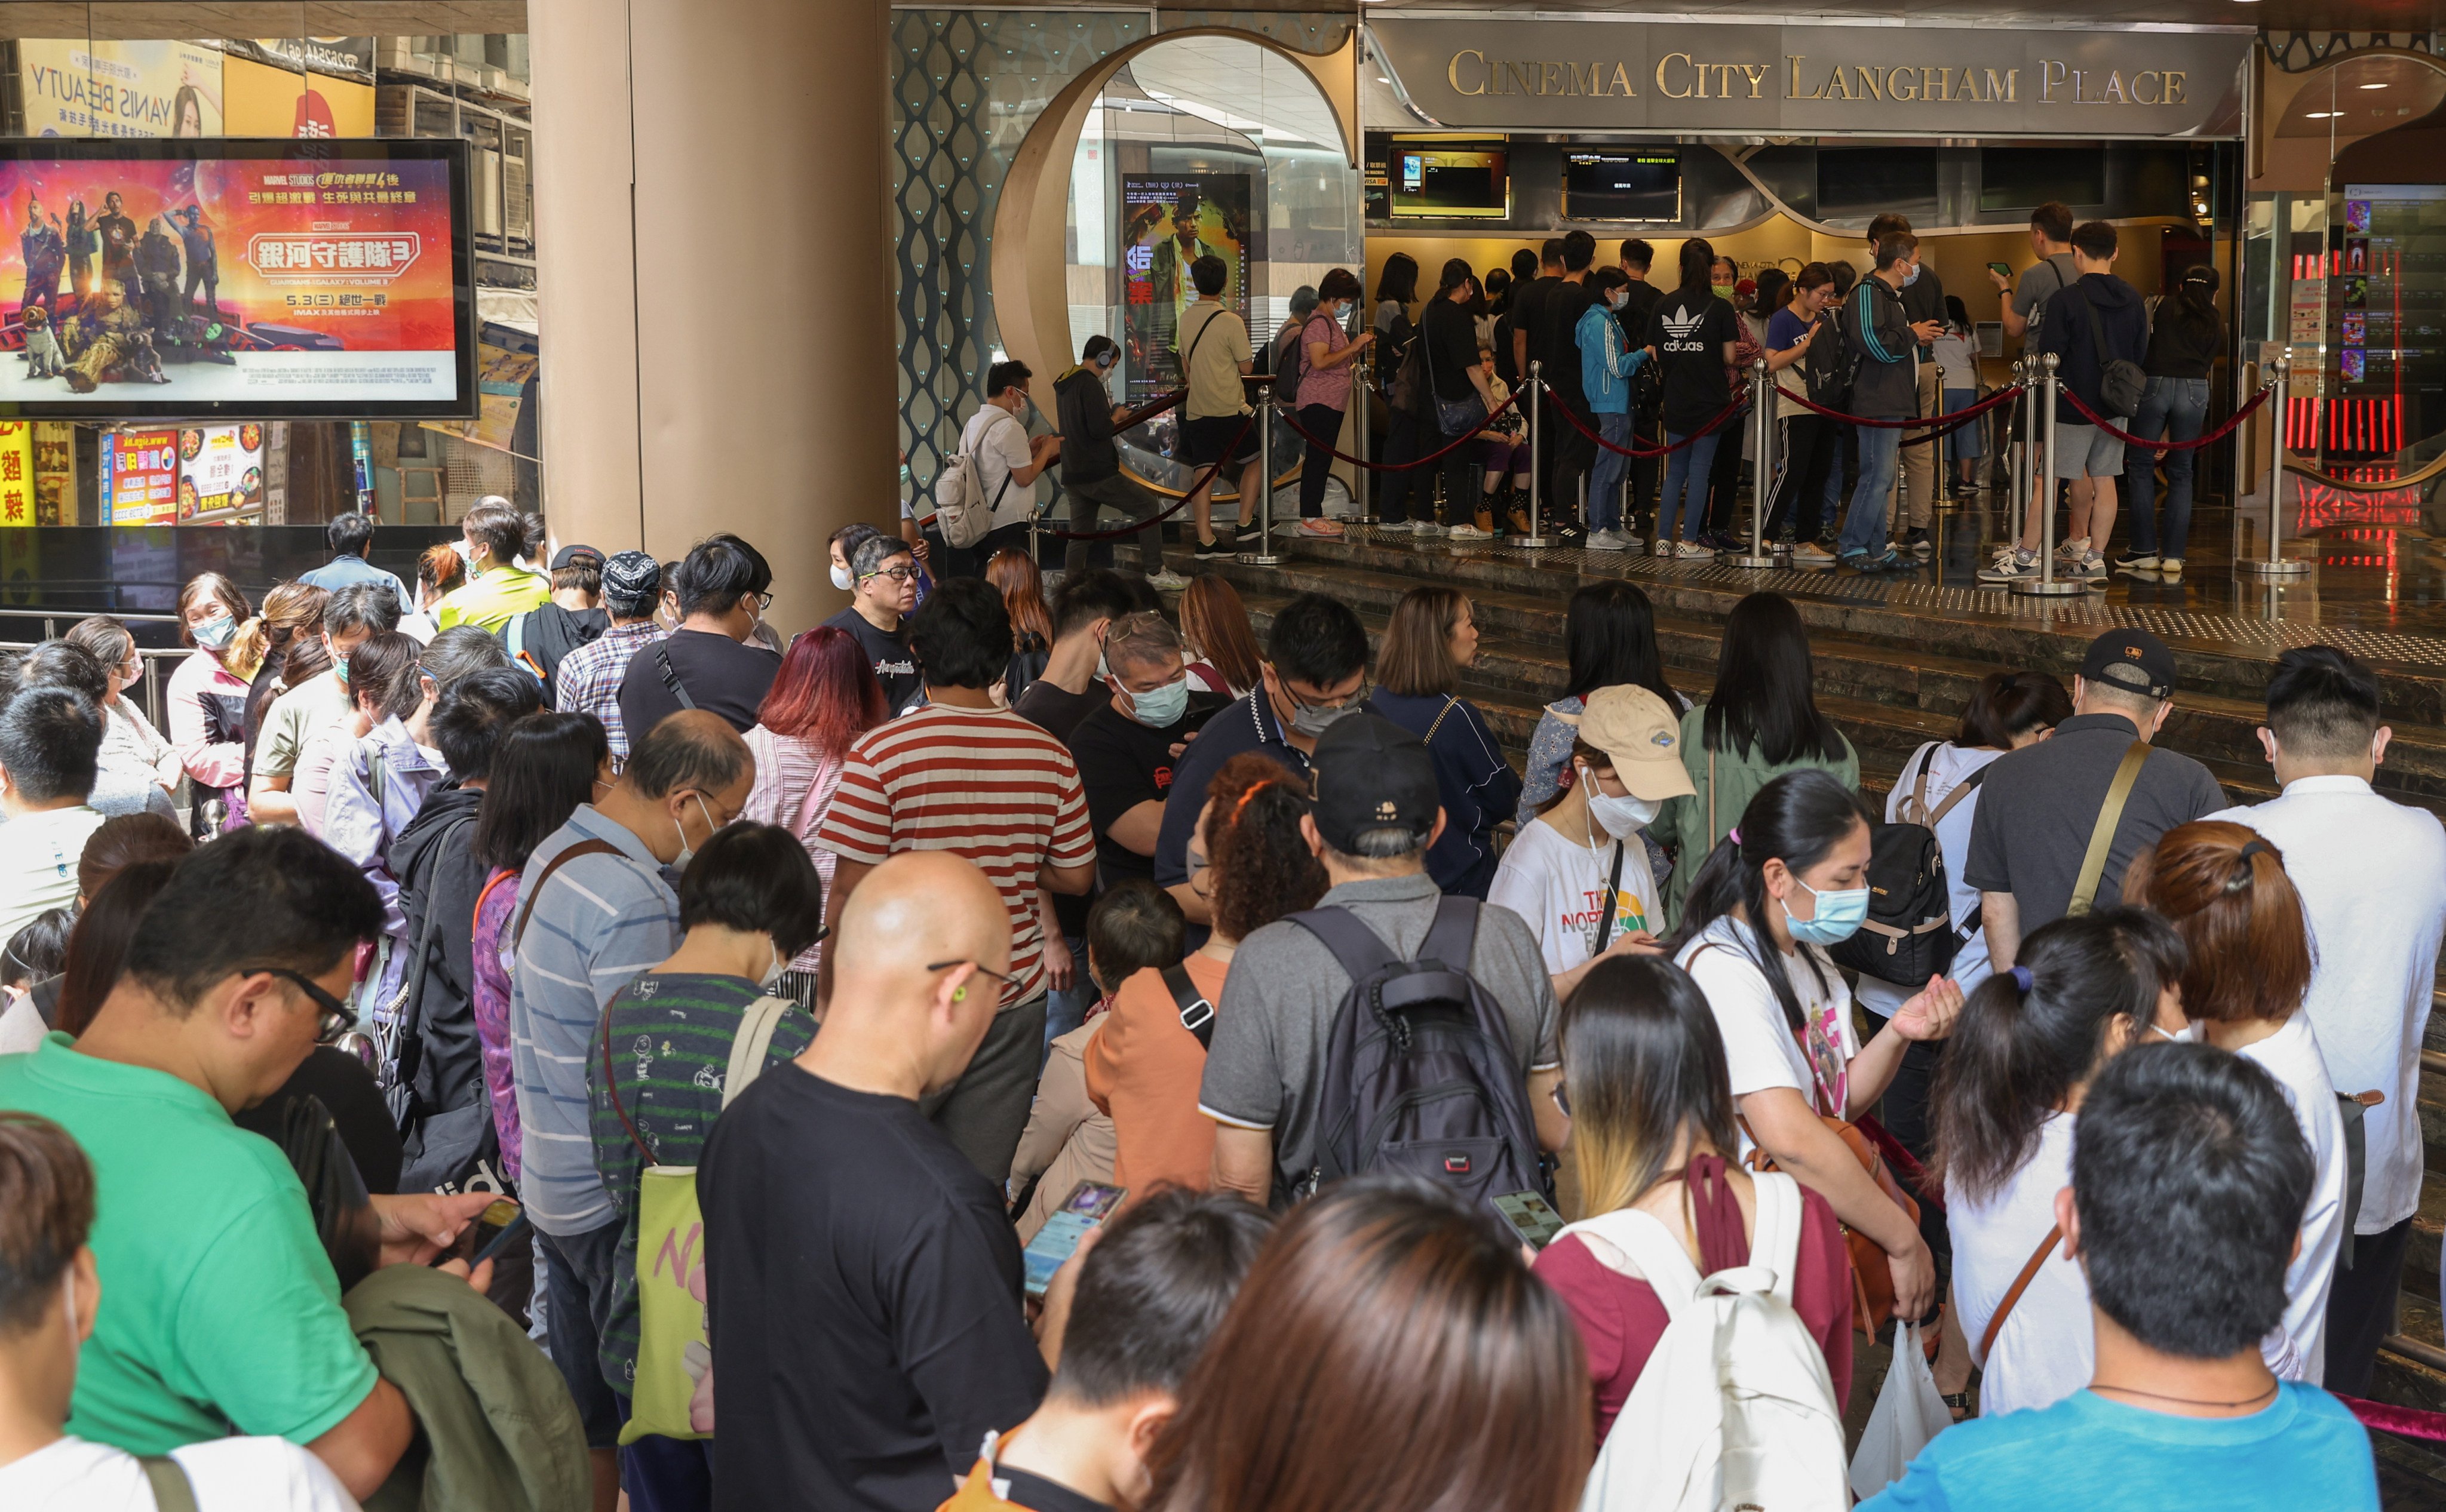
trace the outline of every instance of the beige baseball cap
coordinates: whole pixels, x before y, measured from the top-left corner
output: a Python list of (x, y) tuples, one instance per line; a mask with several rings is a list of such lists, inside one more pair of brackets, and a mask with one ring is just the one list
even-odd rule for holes
[(1590, 695), (1576, 721), (1579, 738), (1610, 756), (1614, 775), (1637, 798), (1657, 803), (1675, 796), (1694, 795), (1696, 790), (1682, 759), (1680, 719), (1663, 700), (1646, 688), (1626, 684), (1601, 687)]

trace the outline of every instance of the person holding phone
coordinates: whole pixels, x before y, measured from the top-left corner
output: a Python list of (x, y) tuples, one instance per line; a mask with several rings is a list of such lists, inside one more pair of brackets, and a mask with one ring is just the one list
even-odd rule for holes
[[(1686, 973), (1656, 956), (1614, 956), (1596, 962), (1563, 1007), (1563, 1099), (1569, 1108), (1586, 1209), (1592, 1215), (1629, 1207), (1650, 1216), (1679, 1241), (1702, 1276), (1748, 1262), (1756, 1227), (1753, 1176), (1739, 1167), (1736, 1118), (1724, 1046), (1707, 999)], [(1596, 1435), (1602, 1443), (1670, 1320), (1649, 1282), (1622, 1273), (1628, 1258), (1595, 1235), (1572, 1233), (1556, 1240), (1537, 1256), (1533, 1269), (1568, 1304), (1583, 1338), (1595, 1396)], [(1841, 1225), (1826, 1199), (1805, 1186), (1793, 1304), (1825, 1356), (1837, 1403), (1847, 1400), (1852, 1374), (1852, 1272)]]

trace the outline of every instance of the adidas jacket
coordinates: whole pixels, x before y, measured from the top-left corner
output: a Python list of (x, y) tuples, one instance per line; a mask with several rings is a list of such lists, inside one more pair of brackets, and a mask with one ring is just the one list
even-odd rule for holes
[(1916, 342), (1898, 294), (1882, 280), (1872, 275), (1863, 277), (1846, 301), (1844, 327), (1855, 363), (1851, 393), (1850, 412), (1869, 419), (1901, 419), (1916, 414)]

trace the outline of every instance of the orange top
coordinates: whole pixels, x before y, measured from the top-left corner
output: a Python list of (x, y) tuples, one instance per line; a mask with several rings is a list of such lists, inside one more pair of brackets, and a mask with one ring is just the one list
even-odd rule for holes
[[(1180, 1023), (1178, 1009), (1159, 972), (1145, 968), (1122, 982), (1102, 1030), (1089, 1041), (1084, 1057), (1088, 1094), (1113, 1119), (1118, 1142), (1112, 1180), (1138, 1197), (1162, 1183), (1202, 1191), (1209, 1186), (1216, 1126), (1198, 1108), (1206, 1051)], [(1183, 963), (1192, 981), (1218, 1008), (1229, 963), (1193, 953)]]

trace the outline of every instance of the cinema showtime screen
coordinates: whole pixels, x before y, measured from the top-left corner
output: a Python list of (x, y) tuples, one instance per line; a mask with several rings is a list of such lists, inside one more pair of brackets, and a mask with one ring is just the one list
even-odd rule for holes
[(254, 420), (331, 415), (398, 419), (473, 418), (478, 412), (464, 144), (457, 141), (377, 140), (31, 139), (0, 143), (0, 414), (78, 420), (209, 417)]

